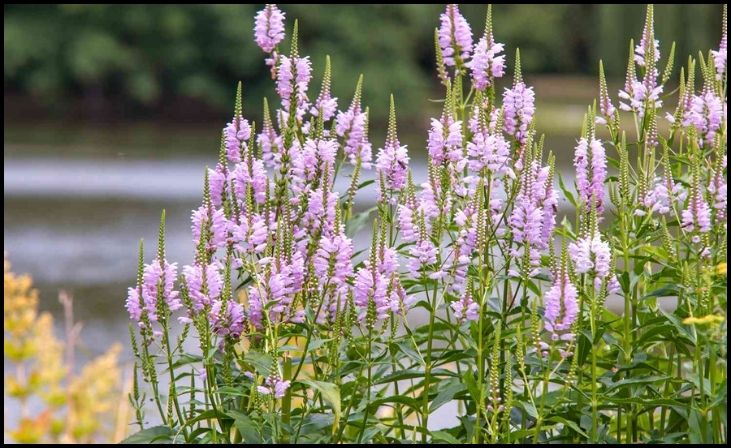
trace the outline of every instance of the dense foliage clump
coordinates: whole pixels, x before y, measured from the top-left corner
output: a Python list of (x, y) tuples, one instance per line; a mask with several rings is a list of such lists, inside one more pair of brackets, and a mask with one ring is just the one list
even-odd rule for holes
[[(506, 45), (495, 41), (490, 7), (484, 31), (473, 30), (456, 5), (448, 5), (434, 34), (437, 72), (444, 88), (443, 113), (432, 120), (427, 139), (428, 171), (421, 180), (409, 169), (409, 150), (398, 137), (395, 98), (392, 94), (386, 142), (375, 148), (368, 133), (369, 111), (362, 103), (362, 76), (350, 102), (333, 97), (329, 57), (318, 95), (311, 93), (312, 61), (299, 53), (296, 21), (288, 54), (281, 50), (286, 16), (273, 4), (256, 15), (255, 40), (264, 52), (281, 102), (273, 111), (265, 101), (263, 122), (258, 126), (245, 116), (240, 85), (233, 118), (223, 130), (218, 166), (205, 172), (203, 202), (191, 217), (195, 260), (180, 269), (166, 260), (163, 215), (156, 258), (146, 265), (141, 246), (137, 284), (129, 290), (127, 302), (137, 371), (150, 386), (162, 425), (149, 427), (140, 390), (131, 395), (141, 431), (128, 441), (172, 440), (190, 442), (491, 442), (725, 442), (726, 427), (726, 29), (718, 49), (691, 59), (681, 70), (678, 91), (669, 90), (675, 47), (664, 58), (654, 32), (653, 7), (649, 7), (639, 44), (630, 44), (626, 83), (616, 98), (608, 90), (601, 62), (598, 103), (588, 108), (575, 149), (573, 186), (555, 168), (555, 157), (535, 131), (535, 93), (522, 77), (520, 53), (516, 50), (512, 85), (500, 93), (494, 81), (507, 73)], [(446, 404), (455, 408), (451, 422), (435, 422), (434, 413)], [(357, 203), (371, 189), (377, 206), (363, 211)], [(361, 227), (372, 223), (370, 245), (359, 245)], [(618, 314), (605, 306), (610, 300), (624, 305)], [(179, 337), (170, 332), (179, 323), (183, 329)], [(563, 199), (572, 210), (558, 210)]]

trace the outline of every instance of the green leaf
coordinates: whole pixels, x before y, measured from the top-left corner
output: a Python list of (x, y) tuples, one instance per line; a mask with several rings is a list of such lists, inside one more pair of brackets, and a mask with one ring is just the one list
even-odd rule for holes
[(575, 207), (577, 207), (577, 204), (572, 193), (567, 189), (565, 185), (562, 177), (560, 173), (559, 173), (558, 177), (559, 183), (559, 185), (567, 200)]
[(655, 297), (661, 297), (665, 296), (672, 297), (677, 297), (678, 293), (677, 285), (666, 285), (647, 294), (643, 296), (641, 300), (645, 301), (644, 300)]
[(317, 339), (313, 340), (309, 343), (308, 350), (315, 350), (332, 341), (332, 338), (328, 339)]
[(467, 389), (464, 385), (457, 381), (452, 380), (452, 381), (438, 383), (438, 387), (441, 389), (434, 400), (431, 403), (429, 410), (429, 412), (433, 412), (444, 404), (448, 402), (458, 393)]
[(335, 384), (321, 381), (311, 380), (302, 380), (297, 382), (310, 386), (320, 392), (323, 397), (331, 406), (335, 417), (332, 428), (333, 432), (337, 431), (341, 414), (341, 404), (339, 387)]
[(375, 183), (375, 179), (371, 179), (362, 182), (357, 186), (357, 190), (359, 190), (368, 186)]
[(549, 418), (548, 417), (547, 421), (552, 421), (563, 424), (569, 427), (576, 432), (582, 436), (588, 438), (587, 434), (574, 422), (558, 416), (553, 416)]
[(249, 416), (239, 411), (232, 410), (228, 412), (228, 415), (234, 419), (234, 425), (242, 436), (244, 443), (258, 444), (262, 443), (261, 437), (257, 426)]
[(623, 386), (630, 385), (644, 384), (648, 384), (656, 382), (669, 380), (671, 378), (668, 376), (651, 376), (647, 377), (627, 378), (614, 383), (608, 387), (607, 392), (618, 388)]
[(254, 367), (256, 371), (260, 374), (264, 376), (269, 376), (273, 365), (274, 361), (270, 355), (263, 353), (255, 351), (250, 351), (245, 354), (244, 361)]
[(438, 441), (443, 442), (450, 444), (462, 444), (462, 442), (454, 437), (449, 433), (445, 431), (436, 431), (431, 433), (433, 443)]
[(370, 403), (369, 407), (373, 408), (379, 406), (383, 404), (398, 403), (408, 406), (417, 411), (421, 409), (421, 402), (413, 398), (405, 396), (400, 396), (396, 395), (396, 396), (387, 397), (373, 401)]
[(370, 214), (378, 207), (372, 207), (364, 211), (357, 214), (350, 220), (346, 224), (346, 233), (349, 237), (353, 237), (369, 220)]
[(171, 442), (174, 435), (174, 433), (172, 429), (166, 426), (156, 426), (154, 427), (148, 428), (138, 432), (128, 437), (121, 442), (121, 444), (145, 444), (158, 443)]
[(509, 441), (512, 442), (528, 437), (531, 437), (535, 432), (534, 430), (530, 429), (526, 430), (520, 430), (510, 433)]
[(389, 383), (397, 381), (424, 377), (424, 372), (416, 370), (402, 370), (387, 376), (382, 377), (372, 383), (375, 385)]
[(468, 370), (463, 374), (462, 378), (463, 382), (468, 390), (476, 404), (479, 402), (481, 398), (479, 395), (479, 390), (476, 383), (475, 379), (473, 378), (473, 374)]

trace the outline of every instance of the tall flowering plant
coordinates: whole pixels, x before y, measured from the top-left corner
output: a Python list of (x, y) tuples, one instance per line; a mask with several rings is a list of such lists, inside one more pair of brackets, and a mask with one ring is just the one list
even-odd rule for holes
[[(205, 172), (202, 204), (192, 214), (193, 263), (180, 267), (165, 260), (164, 213), (156, 257), (147, 265), (141, 245), (138, 277), (127, 298), (137, 373), (151, 386), (154, 405), (145, 406), (137, 389), (131, 397), (141, 431), (127, 441), (244, 442), (248, 443), (443, 442), (453, 443), (725, 441), (725, 327), (726, 105), (725, 28), (721, 48), (682, 70), (677, 110), (667, 118), (660, 116), (672, 70), (672, 55), (660, 75), (660, 45), (654, 37), (652, 6), (638, 47), (632, 44), (626, 83), (616, 108), (600, 67), (599, 107), (589, 108), (574, 152), (575, 188), (568, 187), (536, 128), (535, 90), (522, 77), (519, 51), (515, 52), (513, 81), (502, 89), (497, 86), (508, 70), (504, 44), (497, 42), (489, 6), (484, 33), (477, 40), (457, 5), (447, 5), (435, 33), (436, 71), (445, 91), (441, 116), (432, 118), (425, 145), (428, 171), (420, 180), (409, 170), (410, 149), (398, 139), (395, 98), (392, 94), (387, 134), (374, 153), (368, 130), (369, 109), (361, 101), (362, 76), (347, 106), (331, 95), (332, 74), (328, 57), (319, 93), (311, 91), (312, 61), (299, 53), (295, 20), (288, 55), (281, 52), (285, 14), (273, 4), (256, 15), (255, 38), (275, 79), (279, 105), (272, 113), (266, 100), (261, 126), (245, 117), (240, 84), (232, 120), (222, 131), (219, 164)], [(366, 187), (377, 189), (376, 207), (364, 211), (356, 205), (357, 194)], [(447, 429), (432, 414), (443, 405), (454, 406), (456, 417)], [(366, 222), (373, 222), (369, 246), (358, 248), (354, 241)], [(624, 312), (618, 316), (604, 306), (606, 300), (624, 300)], [(705, 85), (699, 94), (693, 85), (698, 63)], [(575, 208), (558, 216), (561, 196)], [(345, 177), (347, 188), (336, 190), (338, 176)], [(660, 306), (663, 301), (678, 301), (673, 309)], [(149, 427), (151, 408), (159, 425)]]

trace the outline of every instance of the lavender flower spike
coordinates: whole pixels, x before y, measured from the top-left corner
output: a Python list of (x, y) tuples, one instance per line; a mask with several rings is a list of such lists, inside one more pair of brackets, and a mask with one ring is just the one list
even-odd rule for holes
[(714, 60), (714, 64), (716, 71), (716, 80), (722, 80), (727, 67), (727, 5), (724, 4), (723, 8), (722, 29), (722, 36), (718, 51), (712, 50), (711, 53)]
[(466, 292), (460, 300), (451, 303), (450, 306), (456, 319), (461, 322), (468, 321), (476, 321), (479, 317), (479, 306), (473, 299), (470, 293)]
[(439, 38), (439, 42), (444, 58), (445, 65), (450, 66), (459, 66), (470, 57), (470, 53), (472, 48), (472, 32), (469, 24), (461, 14), (457, 4), (448, 4), (445, 13), (441, 14), (441, 25), (438, 32)]
[(284, 24), (285, 14), (274, 4), (267, 4), (265, 8), (257, 13), (255, 19), (255, 25), (254, 30), (256, 43), (265, 53), (271, 53), (275, 48), (284, 38)]
[(561, 274), (556, 279), (552, 287), (545, 296), (545, 319), (544, 324), (546, 329), (550, 332), (555, 335), (554, 339), (558, 339), (558, 332), (570, 330), (578, 314), (578, 305), (577, 301), (578, 293), (577, 289), (570, 281), (568, 275), (563, 267)]
[(502, 77), (505, 72), (505, 56), (499, 54), (504, 50), (504, 45), (500, 43), (495, 43), (492, 33), (491, 5), (488, 5), (487, 20), (485, 34), (475, 46), (472, 60), (466, 65), (471, 69), (473, 84), (477, 90), (484, 90), (491, 85), (494, 79)]
[(521, 144), (525, 144), (528, 134), (528, 130), (532, 121), (535, 110), (535, 95), (532, 87), (527, 87), (522, 80), (520, 69), (520, 58), (519, 51), (516, 51), (516, 60), (514, 85), (512, 89), (506, 89), (503, 96), (503, 103), (504, 129), (506, 133), (516, 138)]
[(396, 132), (396, 121), (394, 100), (391, 94), (391, 101), (389, 122), (388, 135), (384, 147), (380, 149), (376, 164), (379, 173), (383, 175), (388, 190), (400, 190), (405, 186), (406, 182), (409, 159), (406, 146), (399, 143)]
[(592, 135), (587, 138), (580, 139), (575, 150), (574, 165), (576, 169), (576, 178), (577, 188), (582, 201), (589, 210), (591, 202), (595, 202), (598, 215), (602, 215), (604, 208), (604, 184), (607, 173), (607, 164), (605, 150), (601, 142)]

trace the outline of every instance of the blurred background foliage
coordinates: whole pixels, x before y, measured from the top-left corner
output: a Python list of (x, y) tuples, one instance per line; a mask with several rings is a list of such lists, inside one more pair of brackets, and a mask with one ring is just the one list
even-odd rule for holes
[[(4, 10), (4, 80), (6, 108), (11, 100), (13, 115), (48, 113), (52, 116), (79, 114), (89, 117), (159, 117), (177, 120), (204, 114), (216, 117), (229, 115), (236, 80), (244, 81), (248, 111), (255, 117), (260, 113), (262, 96), (275, 96), (262, 53), (253, 43), (253, 16), (262, 5), (5, 5)], [(365, 75), (364, 103), (372, 105), (372, 112), (376, 121), (385, 114), (388, 93), (396, 92), (400, 118), (416, 119), (427, 98), (440, 95), (433, 68), (433, 29), (438, 26), (442, 5), (281, 5), (287, 16), (288, 36), (295, 17), (300, 19), (301, 52), (311, 55), (316, 75), (312, 91), (316, 92), (326, 53), (332, 56), (335, 92), (344, 107), (349, 101), (359, 72)], [(496, 40), (507, 44), (510, 68), (516, 46), (521, 48), (524, 71), (527, 75), (540, 74), (595, 74), (600, 54), (612, 78), (622, 80), (630, 36), (639, 39), (644, 15), (643, 5), (499, 5), (494, 10)], [(675, 39), (680, 62), (698, 50), (717, 47), (720, 36), (720, 8), (715, 5), (659, 5), (656, 9), (656, 30), (664, 57)], [(471, 23), (475, 37), (483, 34), (485, 5), (465, 5), (461, 8)]]

